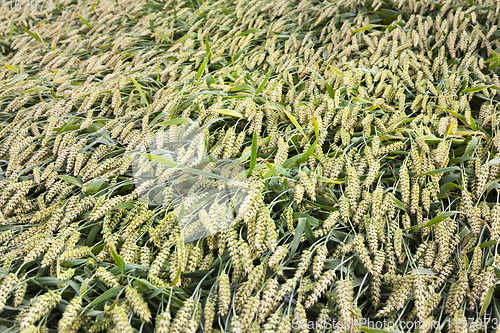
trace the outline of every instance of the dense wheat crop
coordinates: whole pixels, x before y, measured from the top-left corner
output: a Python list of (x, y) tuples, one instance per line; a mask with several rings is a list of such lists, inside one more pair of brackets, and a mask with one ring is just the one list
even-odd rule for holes
[[(414, 331), (407, 323), (418, 323), (420, 332), (488, 332), (496, 329), (500, 315), (498, 242), (500, 235), (500, 144), (498, 104), (500, 100), (500, 2), (492, 0), (257, 1), (57, 0), (51, 10), (41, 2), (35, 10), (27, 1), (18, 12), (8, 0), (0, 13), (0, 332), (326, 332), (369, 331), (366, 321), (384, 321), (386, 330)], [(226, 224), (224, 205), (211, 199), (213, 190), (230, 188), (208, 178), (224, 179), (230, 175), (219, 167), (218, 160), (236, 161), (245, 167), (236, 177), (246, 194), (242, 199), (243, 215)], [(207, 232), (190, 238), (183, 217), (196, 211)], [(138, 163), (130, 153), (165, 144), (172, 149), (166, 158), (144, 153)], [(138, 184), (136, 175), (159, 175)], [(175, 186), (182, 186), (182, 194), (172, 193)]]

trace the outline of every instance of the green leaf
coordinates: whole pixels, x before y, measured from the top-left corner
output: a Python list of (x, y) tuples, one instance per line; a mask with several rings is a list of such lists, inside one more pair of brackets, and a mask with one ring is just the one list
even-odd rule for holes
[(101, 129), (102, 127), (98, 124), (93, 124), (93, 125), (85, 129), (85, 132), (88, 133), (94, 133)]
[(244, 36), (254, 33), (262, 32), (266, 32), (266, 30), (254, 28), (252, 29), (250, 29), (243, 32), (235, 36), (235, 37)]
[(290, 157), (292, 158), (288, 158), (283, 164), (283, 167), (286, 168), (290, 168), (295, 165), (296, 165), (303, 155), (303, 153)]
[(465, 270), (468, 270), (469, 268), (470, 263), (466, 253), (463, 253), (463, 255), (465, 263)]
[(376, 24), (370, 24), (360, 28), (353, 31), (351, 32), (354, 34), (358, 32), (360, 32), (372, 29), (378, 27), (380, 27), (380, 25)]
[(488, 88), (492, 86), (490, 85), (479, 85), (477, 86), (465, 89), (462, 91), (461, 92), (462, 94), (467, 93), (472, 93), (480, 91)]
[(451, 166), (453, 167), (447, 167), (433, 170), (419, 175), (416, 176), (418, 176), (433, 175), (447, 172), (451, 171), (455, 171), (460, 170), (460, 167), (456, 166)]
[(472, 137), (471, 142), (466, 150), (462, 155), (462, 156), (466, 156), (477, 146), (479, 141), (477, 137), (473, 136), (475, 137)]
[(183, 202), (180, 207), (180, 208), (177, 218), (178, 222), (179, 220), (180, 222), (185, 215), (185, 206)]
[(216, 110), (211, 110), (224, 115), (232, 116), (240, 118), (243, 118), (243, 115), (240, 113), (234, 110), (226, 109), (214, 109)]
[(215, 83), (214, 82), (213, 77), (212, 79), (212, 75), (208, 74), (205, 76), (205, 80), (208, 88), (209, 87), (210, 89), (211, 84)]
[(317, 141), (316, 139), (313, 144), (313, 145), (310, 146), (307, 151), (302, 154), (297, 162), (297, 163), (301, 163), (303, 162), (312, 154), (316, 147)]
[(241, 85), (237, 85), (230, 88), (230, 91), (247, 91), (253, 93), (255, 92), (255, 88), (251, 87), (250, 85), (244, 84), (239, 84)]
[(193, 121), (189, 118), (177, 118), (175, 119), (174, 119), (156, 124), (156, 126), (160, 126), (175, 125), (183, 124), (188, 123), (192, 123)]
[(332, 270), (335, 270), (343, 267), (341, 259), (327, 259), (325, 260), (324, 269)]
[(45, 44), (42, 38), (36, 33), (36, 34), (25, 28), (21, 26), (21, 28), (37, 41), (45, 45)]
[(88, 285), (91, 280), (92, 279), (86, 278), (88, 279), (85, 279), (82, 283), (80, 287), (80, 293), (79, 291), (80, 296), (83, 296), (88, 289)]
[(35, 281), (45, 286), (55, 286), (59, 284), (61, 284), (62, 281), (55, 277), (37, 277), (31, 281)]
[(449, 212), (444, 212), (437, 216), (432, 219), (424, 225), (422, 226), (419, 227), (421, 228), (428, 227), (438, 223), (444, 220), (450, 216), (460, 213), (460, 211), (447, 211)]
[(433, 134), (428, 134), (430, 135), (427, 135), (419, 137), (419, 139), (427, 141), (429, 140), (433, 140), (433, 141), (435, 140), (440, 141), (441, 139), (437, 137)]
[(151, 290), (157, 290), (161, 288), (159, 288), (148, 281), (144, 279), (140, 278), (138, 278), (134, 277), (134, 280), (133, 285), (137, 287), (140, 285), (142, 285), (146, 287)]
[(179, 164), (171, 160), (160, 156), (149, 154), (141, 154), (143, 153), (139, 154), (148, 158), (153, 161), (160, 163), (160, 164), (168, 166), (174, 168), (179, 166)]
[(55, 128), (52, 130), (62, 133), (64, 132), (77, 130), (82, 126), (79, 124), (73, 125), (69, 125), (69, 124), (63, 127)]
[(120, 286), (116, 286), (106, 291), (91, 302), (88, 306), (88, 308), (91, 308), (109, 299), (113, 298), (117, 296), (121, 288)]
[(416, 273), (414, 274), (425, 275), (435, 275), (439, 274), (435, 271), (431, 269), (421, 268), (416, 268), (418, 269), (413, 269), (412, 272)]
[(59, 175), (59, 178), (67, 182), (75, 185), (79, 187), (82, 187), (82, 182), (78, 179), (72, 176), (64, 175)]
[(234, 181), (230, 179), (223, 176), (219, 175), (218, 174), (202, 170), (186, 167), (181, 167), (181, 169), (187, 172), (192, 173), (197, 175), (206, 177), (210, 179), (219, 179), (227, 182), (234, 183)]
[(125, 272), (126, 274), (132, 272), (136, 270), (149, 270), (150, 268), (149, 266), (145, 266), (137, 264), (126, 264), (125, 267)]
[(335, 93), (332, 87), (325, 81), (326, 82), (324, 82), (327, 89), (329, 95), (331, 99), (334, 99), (335, 97)]
[(439, 196), (444, 196), (445, 198), (445, 194), (450, 191), (450, 190), (454, 188), (458, 188), (462, 190), (464, 189), (460, 186), (454, 183), (446, 183), (440, 187), (440, 191)]
[(249, 168), (247, 173), (249, 176), (255, 167), (257, 158), (258, 145), (257, 138), (257, 133), (253, 131), (251, 150), (250, 163)]
[[(497, 240), (491, 240), (486, 242), (485, 242), (479, 245), (480, 248), (482, 249), (487, 247), (492, 246), (497, 244)], [(473, 248), (469, 251), (473, 251), (474, 250)]]
[(313, 110), (309, 110), (311, 111), (311, 115), (313, 123), (315, 135), (316, 136), (316, 140), (318, 139), (319, 135), (319, 127), (317, 122), (312, 111)]
[(435, 106), (445, 110), (462, 121), (465, 125), (467, 123), (464, 116), (456, 112), (451, 110), (438, 105)]
[(206, 37), (206, 43), (205, 43), (207, 55), (210, 54), (211, 54), (210, 46), (209, 43), (208, 39), (208, 35), (204, 36)]
[(451, 159), (450, 159), (448, 164), (453, 165), (457, 164), (458, 163), (470, 160), (474, 160), (478, 158), (475, 157), (467, 156), (463, 157), (459, 157)]
[(318, 180), (319, 182), (330, 183), (337, 183), (337, 181), (335, 180), (330, 179), (320, 176), (318, 176)]
[(197, 81), (201, 76), (202, 75), (205, 68), (209, 61), (210, 61), (211, 57), (211, 52), (209, 52), (202, 63), (198, 69), (196, 76)]
[(298, 223), (298, 225), (295, 231), (294, 239), (293, 240), (290, 254), (289, 258), (292, 259), (300, 243), (305, 227), (307, 220), (306, 218), (299, 218)]
[(181, 43), (187, 40), (188, 39), (193, 37), (197, 37), (197, 34), (193, 32), (192, 32), (190, 33), (189, 33), (185, 35), (176, 41), (175, 42), (174, 44)]
[[(275, 173), (276, 169), (276, 164), (271, 166), (264, 176), (264, 179), (266, 179), (270, 177)], [(269, 165), (268, 166), (269, 168)]]
[(116, 210), (117, 209), (123, 208), (130, 209), (134, 206), (136, 201), (134, 200), (130, 200), (132, 201), (128, 201), (118, 204), (120, 205), (115, 206)]
[(393, 196), (393, 201), (394, 201), (397, 207), (406, 212), (407, 210), (406, 206), (398, 199), (394, 197)]
[(480, 312), (479, 317), (482, 317), (484, 314), (489, 305), (490, 305), (495, 287), (496, 286), (491, 286), (488, 291), (485, 298)]
[[(69, 260), (61, 262), (61, 265), (65, 267), (73, 267), (81, 265), (87, 261), (87, 259), (72, 259), (74, 260)], [(86, 253), (88, 253), (87, 251)]]
[(494, 165), (500, 163), (500, 157), (497, 157), (493, 159), (488, 162), (487, 165), (491, 165), (489, 166)]
[[(240, 162), (244, 162), (250, 156), (251, 152), (246, 152), (239, 160)], [(210, 162), (214, 163), (217, 162), (218, 159), (212, 154), (209, 154), (208, 157)]]
[(329, 64), (327, 64), (332, 70), (340, 76), (343, 77), (343, 73), (335, 68)]
[(105, 245), (106, 247), (106, 244), (102, 243), (98, 245), (97, 245), (92, 248), (92, 250), (90, 250), (93, 254), (97, 254), (102, 251), (102, 248), (103, 250)]
[(308, 214), (304, 213), (294, 212), (293, 215), (293, 219), (297, 219), (297, 220), (301, 218), (305, 218), (309, 221), (307, 222), (313, 225), (312, 226), (316, 227), (319, 225), (320, 221), (316, 218)]
[(495, 51), (490, 48), (491, 53), (493, 58), (485, 62), (486, 63), (492, 62), (490, 63), (492, 63), (489, 68), (489, 70), (493, 70), (497, 68), (500, 64), (500, 56)]
[(232, 56), (230, 61), (226, 67), (233, 64), (236, 61), (241, 57), (241, 55), (245, 53), (250, 47), (250, 45), (247, 45), (247, 46), (243, 48), (236, 53), (236, 55)]
[(78, 15), (78, 16), (83, 23), (90, 29), (92, 29), (92, 27), (89, 22), (85, 19), (79, 14)]
[(477, 129), (477, 126), (475, 121), (472, 116), (469, 116), (470, 121), (471, 125), (471, 129), (474, 131), (478, 130)]
[(197, 271), (189, 272), (182, 273), (182, 277), (191, 278), (201, 278), (207, 275), (210, 272), (207, 270), (195, 270)]
[(140, 94), (142, 100), (148, 107), (149, 105), (149, 103), (146, 96), (138, 82), (132, 77), (130, 77), (132, 81), (138, 90)]
[(150, 124), (149, 126), (153, 126), (165, 116), (168, 114), (165, 112), (160, 112), (153, 120)]
[(19, 73), (19, 66), (12, 66), (6, 63), (5, 66), (9, 69), (17, 73)]
[(125, 265), (125, 263), (123, 259), (118, 254), (114, 248), (113, 246), (109, 245), (109, 248), (114, 261), (118, 268), (122, 274), (124, 273)]
[(9, 29), (9, 40), (12, 41), (12, 37), (14, 29), (14, 24), (13, 17), (10, 22)]
[(170, 286), (175, 286), (180, 279), (181, 277), (182, 269), (182, 265), (181, 267), (180, 263), (177, 271), (177, 273), (174, 279), (171, 283)]
[[(371, 101), (361, 97), (357, 96), (352, 99), (355, 101), (356, 101), (369, 104), (372, 103)], [(372, 110), (374, 109), (373, 106), (368, 109), (368, 110)]]
[(92, 228), (88, 234), (86, 241), (86, 246), (91, 247), (93, 246), (94, 242), (95, 239), (98, 233), (102, 228), (103, 227), (99, 224), (95, 224)]
[(151, 34), (162, 39), (168, 43), (172, 43), (173, 42), (172, 39), (171, 39), (167, 36), (156, 33)]
[(104, 182), (105, 182), (106, 178), (102, 178), (100, 179), (94, 180), (89, 186), (86, 192), (86, 194), (92, 195), (98, 192), (98, 191)]
[(499, 179), (495, 179), (487, 183), (485, 187), (487, 188), (487, 193), (488, 195), (490, 191), (496, 188), (500, 188)]
[(292, 177), (290, 173), (286, 169), (281, 166), (275, 165), (277, 173), (280, 174), (284, 175), (291, 178)]
[(305, 133), (300, 125), (297, 121), (296, 118), (285, 109), (283, 108), (281, 108), (281, 109), (295, 126), (304, 137), (305, 135)]
[(154, 32), (155, 28), (155, 20), (149, 20), (150, 28), (151, 32), (155, 33)]
[(255, 92), (254, 95), (258, 95), (264, 88), (270, 78), (271, 75), (274, 69), (274, 65), (272, 65), (267, 74), (265, 78), (261, 84), (260, 84), (258, 88)]
[(32, 88), (25, 91), (22, 91), (22, 93), (27, 93), (38, 92), (42, 91), (51, 90), (47, 87), (43, 86), (38, 86), (33, 88)]
[(314, 235), (314, 234), (310, 225), (309, 220), (306, 220), (305, 229), (305, 233), (308, 240), (312, 245), (315, 242), (316, 238)]

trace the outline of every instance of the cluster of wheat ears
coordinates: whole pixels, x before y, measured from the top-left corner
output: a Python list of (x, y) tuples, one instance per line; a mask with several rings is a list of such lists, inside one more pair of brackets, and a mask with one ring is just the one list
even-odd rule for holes
[[(497, 250), (500, 233), (500, 144), (498, 103), (500, 99), (500, 0), (373, 0), (318, 1), (108, 0), (90, 1), (58, 0), (53, 10), (1, 10), (0, 16), (0, 331), (14, 332), (327, 332), (326, 319), (340, 321), (336, 332), (358, 331), (359, 327), (348, 324), (364, 318), (391, 320), (395, 324), (413, 319), (423, 323), (419, 331), (485, 332), (493, 329), (484, 318), (500, 319), (500, 257)], [(159, 205), (139, 199), (151, 183), (143, 183), (140, 190), (134, 180), (130, 152), (160, 137), (175, 142), (187, 120), (202, 129), (191, 151), (207, 149), (211, 161), (200, 171), (211, 172), (216, 158), (239, 160), (246, 167), (247, 213), (224, 230), (190, 242), (185, 242), (177, 208), (166, 197)], [(208, 206), (202, 217), (217, 222), (219, 211)], [(293, 324), (314, 321), (314, 327)]]

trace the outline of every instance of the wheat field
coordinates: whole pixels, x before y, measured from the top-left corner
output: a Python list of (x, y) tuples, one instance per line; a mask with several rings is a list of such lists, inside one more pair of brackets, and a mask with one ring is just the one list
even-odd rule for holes
[[(142, 332), (147, 333), (220, 332), (496, 332), (500, 315), (500, 255), (500, 144), (498, 104), (500, 100), (500, 0), (351, 0), (339, 1), (305, 0), (204, 0), (156, 0), (34, 1), (2, 1), (0, 19), (0, 332)], [(243, 189), (237, 218), (227, 215), (235, 201), (232, 183)], [(234, 161), (241, 168), (227, 171), (218, 161)], [(385, 324), (373, 328), (368, 322)]]

